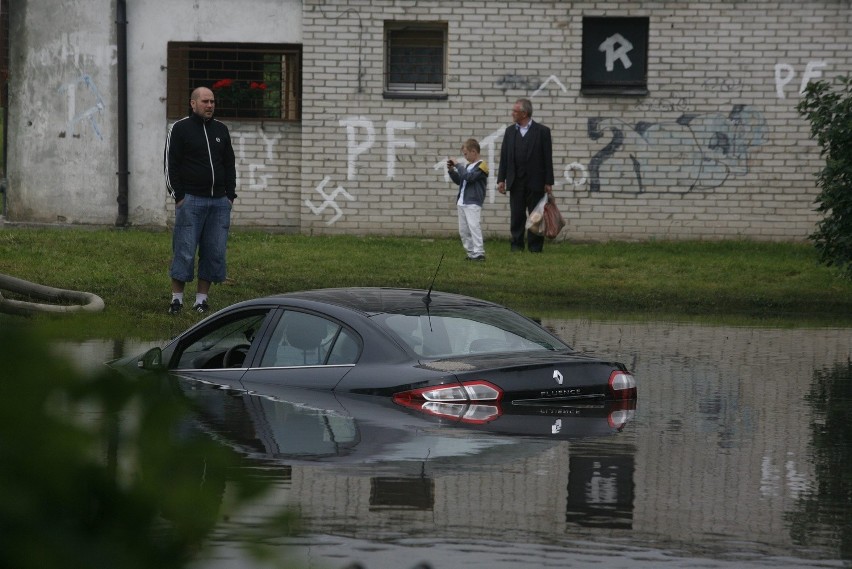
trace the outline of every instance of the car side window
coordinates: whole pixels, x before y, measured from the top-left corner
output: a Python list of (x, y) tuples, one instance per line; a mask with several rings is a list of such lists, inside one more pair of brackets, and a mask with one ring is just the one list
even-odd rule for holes
[(237, 367), (241, 365), (251, 345), (255, 340), (267, 315), (268, 309), (261, 312), (253, 311), (241, 314), (233, 318), (221, 318), (214, 321), (188, 344), (177, 355), (177, 362), (173, 369), (212, 369), (228, 367)]
[(357, 357), (359, 344), (348, 330), (344, 329), (337, 323), (316, 315), (292, 310), (286, 310), (274, 330), (261, 362), (261, 367), (313, 366), (330, 364), (353, 363)]
[(329, 356), (327, 363), (330, 365), (336, 365), (353, 364), (357, 361), (360, 351), (360, 343), (355, 335), (351, 332), (342, 327)]

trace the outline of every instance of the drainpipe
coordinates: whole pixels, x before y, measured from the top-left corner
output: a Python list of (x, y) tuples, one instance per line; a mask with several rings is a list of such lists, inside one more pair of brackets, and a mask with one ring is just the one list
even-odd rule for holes
[(118, 131), (118, 198), (118, 214), (115, 226), (128, 226), (128, 132), (127, 61), (127, 41), (126, 0), (117, 0), (116, 7), (117, 76), (117, 109)]
[(4, 82), (0, 89), (0, 93), (5, 94), (5, 98), (0, 101), (2, 108), (2, 131), (0, 131), (0, 145), (2, 145), (2, 156), (0, 156), (0, 200), (1, 205), (0, 210), (0, 225), (7, 214), (8, 204), (8, 183), (7, 179), (8, 165), (8, 129), (9, 117), (8, 113), (9, 99), (8, 93), (9, 83), (8, 79), (9, 67), (9, 9), (7, 0), (0, 0), (0, 43), (0, 81)]

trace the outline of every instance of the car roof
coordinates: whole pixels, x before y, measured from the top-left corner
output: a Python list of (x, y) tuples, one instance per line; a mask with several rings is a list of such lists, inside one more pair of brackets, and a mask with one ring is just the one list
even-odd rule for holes
[(454, 308), (477, 306), (486, 307), (499, 307), (494, 303), (462, 295), (432, 290), (376, 287), (348, 287), (342, 288), (315, 289), (275, 295), (274, 299), (283, 299), (311, 301), (339, 306), (363, 312), (370, 315), (385, 313), (415, 312), (425, 310), (427, 293), (429, 297), (429, 307)]

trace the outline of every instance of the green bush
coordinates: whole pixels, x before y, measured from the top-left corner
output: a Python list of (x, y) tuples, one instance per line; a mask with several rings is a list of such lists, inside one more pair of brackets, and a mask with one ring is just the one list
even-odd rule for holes
[[(47, 342), (24, 325), (0, 326), (0, 361), (4, 362), (0, 382), (0, 543), (0, 567), (21, 569), (110, 567), (126, 569), (183, 569), (203, 550), (221, 517), (233, 512), (235, 503), (222, 501), (226, 486), (236, 498), (236, 508), (260, 496), (269, 483), (248, 474), (235, 452), (216, 442), (203, 432), (187, 428), (193, 424), (191, 408), (175, 377), (120, 374), (106, 367), (96, 374), (81, 374), (50, 352)], [(285, 515), (274, 522), (281, 524), (274, 534), (285, 535), (292, 520)]]
[(821, 262), (829, 266), (836, 266), (845, 278), (852, 280), (852, 77), (837, 77), (834, 86), (828, 81), (813, 82), (806, 88), (804, 97), (796, 109), (811, 123), (811, 137), (817, 141), (826, 164), (817, 175), (817, 184), (821, 191), (816, 200), (817, 210), (825, 216), (817, 225), (817, 229), (809, 238), (814, 241)]

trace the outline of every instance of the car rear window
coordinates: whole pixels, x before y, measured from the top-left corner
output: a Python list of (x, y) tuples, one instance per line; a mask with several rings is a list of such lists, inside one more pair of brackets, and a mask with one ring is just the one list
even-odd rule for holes
[(419, 356), (436, 358), (461, 356), (494, 352), (510, 352), (556, 350), (566, 349), (568, 346), (533, 322), (511, 311), (492, 307), (467, 307), (463, 309), (446, 310), (436, 309), (426, 314), (380, 314), (375, 319)]

